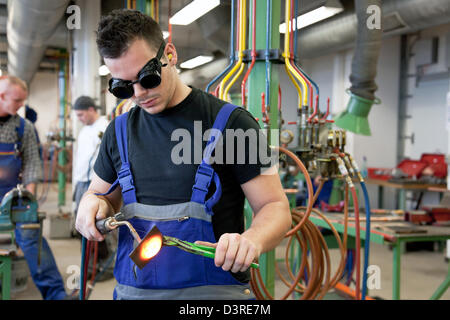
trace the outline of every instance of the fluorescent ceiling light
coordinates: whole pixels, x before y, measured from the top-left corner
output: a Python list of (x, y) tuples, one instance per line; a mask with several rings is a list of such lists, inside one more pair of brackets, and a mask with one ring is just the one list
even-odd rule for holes
[[(297, 25), (294, 18), (291, 22), (294, 26), (294, 31), (296, 25), (297, 29), (300, 29), (318, 22), (324, 20), (341, 12), (344, 10), (340, 3), (335, 1), (331, 3), (329, 0), (325, 5), (297, 17)], [(286, 33), (286, 23), (281, 23), (279, 29), (280, 33)]]
[(165, 39), (169, 37), (169, 32), (167, 31), (162, 31), (163, 37)]
[(180, 64), (180, 67), (186, 69), (192, 69), (204, 64), (205, 64), (213, 60), (213, 57), (211, 56), (205, 56), (201, 55), (184, 62)]
[(110, 72), (107, 66), (105, 65), (101, 65), (103, 66), (100, 66), (98, 71), (100, 76), (105, 76), (109, 74)]
[(194, 0), (170, 18), (169, 22), (173, 25), (187, 25), (191, 23), (208, 12), (213, 9), (220, 4), (220, 0)]

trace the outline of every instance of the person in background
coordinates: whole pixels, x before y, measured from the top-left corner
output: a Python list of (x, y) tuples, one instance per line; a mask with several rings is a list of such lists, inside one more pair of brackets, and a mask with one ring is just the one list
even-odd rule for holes
[[(7, 192), (14, 188), (19, 184), (23, 184), (28, 191), (35, 194), (37, 183), (41, 177), (42, 173), (37, 141), (34, 127), (30, 121), (22, 118), (16, 113), (23, 106), (28, 94), (27, 84), (15, 76), (2, 76), (0, 80), (0, 170), (0, 201)], [(42, 238), (41, 261), (38, 265), (39, 237), (39, 231), (35, 229), (21, 229), (22, 223), (16, 223), (15, 237), (17, 244), (23, 252), (29, 267), (33, 281), (45, 300), (60, 300), (69, 298), (66, 294), (62, 278), (50, 248), (45, 238)]]
[(75, 184), (74, 199), (76, 205), (75, 212), (77, 212), (78, 206), (82, 195), (87, 191), (93, 176), (93, 166), (97, 158), (102, 137), (108, 125), (108, 120), (99, 114), (94, 100), (87, 96), (81, 96), (74, 102), (73, 109), (79, 121), (84, 125), (78, 136), (77, 143), (77, 151), (75, 152), (74, 175), (73, 180)]
[[(80, 201), (83, 195), (87, 190), (91, 182), (93, 174), (93, 167), (98, 155), (102, 136), (108, 125), (108, 120), (99, 114), (95, 102), (91, 97), (85, 96), (80, 96), (73, 105), (73, 109), (79, 121), (84, 125), (78, 136), (77, 143), (77, 150), (74, 157), (75, 163), (73, 180), (75, 184), (74, 194), (73, 199), (75, 203), (75, 215), (77, 213)], [(99, 262), (97, 266), (102, 266), (108, 259), (110, 255), (114, 250), (115, 242), (113, 236), (108, 236), (108, 241), (99, 243), (98, 252), (98, 256)], [(111, 272), (106, 272), (104, 279), (112, 276), (112, 269)]]

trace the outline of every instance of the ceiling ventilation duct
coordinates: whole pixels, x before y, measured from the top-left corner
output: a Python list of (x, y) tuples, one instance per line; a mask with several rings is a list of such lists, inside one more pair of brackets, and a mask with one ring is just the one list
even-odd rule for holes
[(18, 77), (29, 83), (32, 79), (43, 57), (48, 44), (47, 41), (51, 38), (66, 10), (69, 0), (8, 0), (8, 7), (7, 35), (8, 43), (8, 73)]
[[(381, 5), (382, 13), (383, 36), (391, 36), (416, 31), (450, 22), (450, 0), (384, 0)], [(330, 53), (342, 49), (348, 48), (353, 46), (355, 42), (357, 33), (357, 18), (354, 12), (345, 12), (336, 16), (301, 30), (298, 37), (300, 54), (300, 58), (311, 58)]]
[(375, 81), (377, 70), (378, 60), (382, 39), (382, 25), (368, 27), (368, 9), (373, 6), (381, 8), (381, 0), (355, 0), (355, 8), (358, 24), (356, 42), (352, 63), (352, 69), (350, 77), (351, 84), (350, 93), (351, 97), (347, 109), (336, 118), (336, 125), (355, 133), (366, 135), (371, 135), (368, 119), (368, 115), (372, 106), (376, 99), (374, 94), (377, 89)]

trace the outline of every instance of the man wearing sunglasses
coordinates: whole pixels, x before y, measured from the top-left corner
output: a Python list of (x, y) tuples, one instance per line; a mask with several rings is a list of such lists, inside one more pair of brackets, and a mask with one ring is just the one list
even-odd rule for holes
[[(289, 205), (275, 167), (265, 167), (261, 161), (249, 162), (253, 146), (247, 141), (245, 145), (227, 149), (228, 140), (212, 133), (223, 133), (227, 130), (260, 130), (259, 125), (249, 113), (198, 89), (189, 87), (180, 80), (176, 67), (178, 60), (177, 51), (172, 43), (165, 44), (158, 23), (135, 10), (115, 10), (100, 20), (97, 35), (97, 43), (99, 51), (112, 75), (109, 91), (120, 99), (131, 98), (137, 106), (112, 121), (105, 133), (95, 165), (92, 182), (79, 207), (76, 224), (77, 230), (89, 240), (103, 241), (104, 237), (95, 227), (95, 220), (102, 219), (119, 211), (131, 223), (142, 239), (155, 224), (163, 234), (192, 242), (196, 241), (216, 247), (215, 260), (185, 252), (176, 248), (163, 246), (159, 253), (141, 269), (136, 267), (128, 255), (137, 245), (127, 228), (119, 228), (119, 244), (114, 274), (118, 283), (114, 291), (114, 299), (251, 299), (249, 265), (263, 253), (273, 249), (278, 245), (291, 225)], [(186, 143), (194, 150), (206, 151), (196, 160), (195, 152), (183, 154), (183, 159), (192, 160), (174, 163), (174, 151), (179, 143), (175, 132), (189, 132), (193, 140)], [(250, 228), (244, 229), (243, 206), (246, 197), (254, 213)], [(221, 141), (226, 152), (226, 162), (214, 161)], [(201, 144), (196, 141), (198, 127), (204, 139)], [(237, 162), (238, 155), (243, 155), (245, 161)], [(262, 151), (269, 153), (267, 144)]]

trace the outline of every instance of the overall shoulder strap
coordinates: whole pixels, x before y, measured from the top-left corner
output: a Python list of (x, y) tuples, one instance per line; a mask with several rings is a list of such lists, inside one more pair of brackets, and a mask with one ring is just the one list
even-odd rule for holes
[[(203, 159), (197, 170), (195, 178), (195, 183), (192, 189), (191, 201), (206, 205), (205, 209), (208, 214), (213, 215), (212, 208), (219, 200), (222, 194), (222, 190), (219, 177), (210, 164), (210, 158), (219, 140), (222, 135), (231, 114), (235, 109), (239, 108), (238, 106), (230, 104), (225, 104), (220, 110), (213, 125), (211, 132), (206, 147)], [(206, 201), (206, 198), (210, 186), (213, 179), (216, 187), (215, 193)]]
[(105, 195), (109, 194), (114, 191), (117, 186), (120, 185), (124, 202), (125, 205), (131, 203), (137, 202), (134, 184), (130, 164), (128, 158), (128, 149), (127, 130), (127, 126), (128, 112), (118, 116), (115, 120), (115, 129), (116, 139), (121, 160), (121, 168), (118, 173), (118, 177), (117, 179), (106, 193), (97, 195)]

